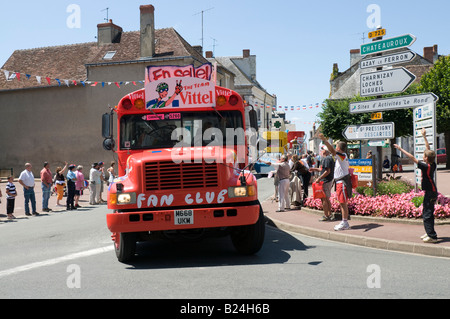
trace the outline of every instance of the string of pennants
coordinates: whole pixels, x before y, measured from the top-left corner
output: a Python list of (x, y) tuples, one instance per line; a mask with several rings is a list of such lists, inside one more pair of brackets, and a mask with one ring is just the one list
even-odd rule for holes
[(83, 87), (90, 86), (94, 87), (99, 86), (105, 87), (107, 85), (113, 85), (113, 84), (119, 88), (123, 85), (127, 85), (131, 84), (135, 86), (139, 84), (144, 84), (144, 81), (116, 81), (118, 82), (110, 81), (93, 81), (71, 80), (63, 79), (40, 76), (23, 73), (0, 69), (1, 72), (3, 72), (7, 81), (15, 80), (21, 81), (24, 77), (28, 80), (31, 78), (35, 78), (38, 84), (45, 84), (52, 85), (52, 82), (56, 82), (60, 86), (64, 85), (68, 87), (72, 85), (75, 86), (82, 85)]
[[(297, 111), (311, 109), (320, 108), (322, 105), (322, 107), (326, 106), (322, 103), (323, 104), (317, 103), (313, 104), (315, 105), (311, 104), (307, 107), (306, 105), (300, 106), (276, 106), (266, 105), (267, 108), (272, 108), (275, 112), (276, 110), (281, 111)], [(262, 103), (254, 102), (254, 106), (257, 107), (264, 108), (264, 103)]]
[[(93, 81), (71, 80), (55, 78), (46, 77), (11, 71), (3, 69), (0, 69), (1, 72), (3, 72), (7, 81), (11, 81), (15, 79), (21, 81), (24, 77), (28, 80), (35, 78), (38, 84), (46, 84), (50, 85), (55, 82), (60, 86), (64, 85), (68, 87), (81, 85), (84, 87), (89, 86), (94, 87), (99, 86), (103, 87), (113, 85), (113, 84), (119, 88), (123, 85), (132, 85), (136, 86), (140, 84), (144, 85), (146, 81)], [(278, 106), (266, 104), (266, 108), (272, 108), (273, 111), (297, 111), (318, 108), (322, 105), (323, 108), (324, 104), (316, 103), (308, 106), (304, 105), (302, 107), (298, 106)], [(262, 102), (254, 101), (254, 106), (257, 107), (264, 108), (264, 103)], [(304, 124), (310, 124), (309, 122)]]

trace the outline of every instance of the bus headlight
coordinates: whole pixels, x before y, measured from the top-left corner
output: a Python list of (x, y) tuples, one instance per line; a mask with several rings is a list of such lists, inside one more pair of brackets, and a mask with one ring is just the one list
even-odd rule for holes
[(255, 186), (251, 185), (252, 186), (247, 186), (229, 187), (228, 190), (228, 195), (230, 198), (239, 197), (243, 197), (252, 196), (256, 195), (256, 191)]
[(136, 193), (121, 193), (117, 194), (117, 203), (118, 205), (122, 205), (135, 204), (136, 202)]

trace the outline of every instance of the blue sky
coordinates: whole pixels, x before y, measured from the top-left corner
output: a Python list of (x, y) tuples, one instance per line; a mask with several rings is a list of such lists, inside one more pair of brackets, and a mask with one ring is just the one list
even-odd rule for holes
[[(15, 50), (96, 41), (96, 25), (103, 22), (106, 16), (105, 8), (109, 8), (109, 18), (126, 31), (135, 31), (139, 29), (139, 5), (152, 3), (155, 7), (155, 20), (156, 28), (174, 27), (192, 46), (201, 44), (201, 17), (198, 13), (204, 10), (204, 51), (212, 51), (215, 42), (215, 56), (240, 56), (243, 49), (250, 49), (257, 57), (257, 79), (268, 92), (278, 96), (278, 106), (300, 106), (320, 103), (328, 97), (330, 89), (329, 80), (333, 63), (338, 63), (341, 72), (349, 68), (349, 49), (359, 48), (370, 29), (366, 22), (371, 13), (366, 11), (370, 4), (377, 4), (381, 10), (381, 25), (387, 29), (387, 38), (410, 33), (418, 37), (411, 49), (422, 56), (424, 47), (438, 44), (440, 55), (450, 55), (450, 41), (448, 41), (450, 2), (446, 0), (432, 0), (425, 2), (418, 0), (339, 0), (304, 1), (300, 0), (271, 1), (265, 0), (230, 0), (226, 1), (210, 0), (170, 0), (138, 1), (98, 0), (94, 1), (78, 0), (62, 0), (54, 1), (42, 0), (37, 1), (3, 1), (1, 5), (2, 16), (0, 26), (3, 31), (0, 41), (0, 67)], [(310, 130), (314, 121), (320, 110), (315, 108), (288, 112), (288, 118), (294, 120), (299, 130)], [(66, 10), (71, 3), (81, 7), (81, 28), (69, 28), (66, 21), (70, 14)]]

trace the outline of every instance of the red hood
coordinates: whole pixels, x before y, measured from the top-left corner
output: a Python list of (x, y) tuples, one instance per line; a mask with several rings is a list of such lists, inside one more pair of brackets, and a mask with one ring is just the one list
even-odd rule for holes
[(172, 161), (177, 163), (180, 162), (191, 162), (204, 160), (209, 163), (218, 162), (234, 164), (236, 160), (236, 153), (233, 148), (224, 148), (220, 146), (207, 146), (203, 147), (191, 147), (159, 149), (145, 151), (139, 154), (132, 155), (138, 160), (145, 161)]

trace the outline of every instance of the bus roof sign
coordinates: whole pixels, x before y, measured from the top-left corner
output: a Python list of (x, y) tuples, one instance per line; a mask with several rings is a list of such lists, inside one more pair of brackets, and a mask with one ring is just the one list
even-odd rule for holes
[(183, 66), (150, 66), (146, 68), (145, 94), (146, 98), (146, 109), (153, 109), (170, 108), (176, 110), (187, 107), (214, 107), (216, 102), (215, 85), (211, 80), (212, 70), (211, 64), (207, 63), (195, 68), (193, 65)]

